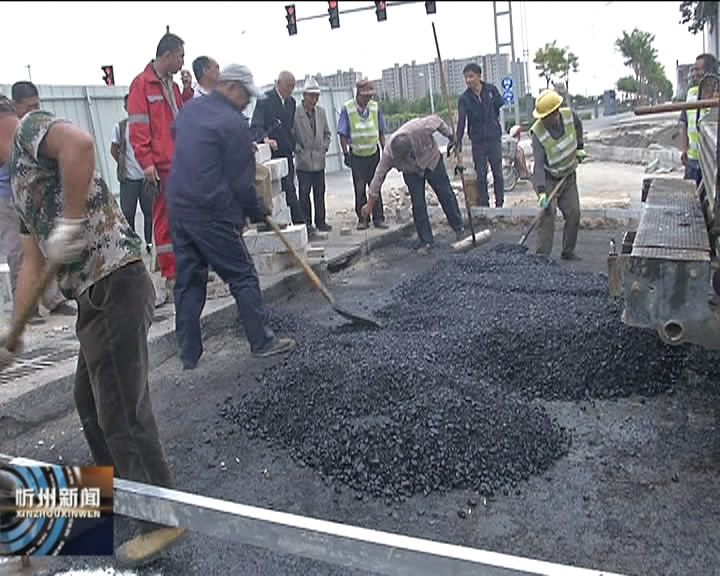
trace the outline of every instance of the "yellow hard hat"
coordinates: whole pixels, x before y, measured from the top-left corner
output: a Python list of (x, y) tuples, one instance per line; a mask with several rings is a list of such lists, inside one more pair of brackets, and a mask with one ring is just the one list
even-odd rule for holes
[(537, 99), (533, 115), (537, 119), (542, 119), (548, 116), (558, 109), (563, 104), (563, 99), (555, 90), (548, 89), (541, 92)]

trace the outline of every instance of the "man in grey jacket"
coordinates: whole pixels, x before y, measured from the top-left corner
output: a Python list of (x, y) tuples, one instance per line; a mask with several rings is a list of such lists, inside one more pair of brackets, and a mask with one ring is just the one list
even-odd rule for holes
[(296, 108), (294, 120), (294, 129), (296, 140), (295, 159), (299, 188), (299, 201), (305, 220), (309, 236), (315, 231), (312, 226), (313, 218), (310, 196), (312, 190), (314, 209), (314, 220), (317, 230), (327, 232), (333, 228), (326, 223), (325, 198), (325, 171), (326, 155), (329, 149), (331, 137), (326, 112), (318, 103), (321, 90), (316, 80), (311, 77), (305, 80), (302, 104)]

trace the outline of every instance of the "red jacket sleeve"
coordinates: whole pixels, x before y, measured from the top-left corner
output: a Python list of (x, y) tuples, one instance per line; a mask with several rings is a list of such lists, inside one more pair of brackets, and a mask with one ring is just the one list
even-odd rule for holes
[(182, 96), (182, 102), (186, 102), (190, 100), (194, 97), (194, 91), (191, 86), (183, 89)]
[(147, 96), (145, 92), (145, 84), (141, 77), (137, 77), (132, 83), (129, 90), (128, 101), (128, 116), (129, 138), (136, 160), (143, 170), (152, 165), (153, 163), (151, 144), (152, 135), (150, 125), (150, 121)]

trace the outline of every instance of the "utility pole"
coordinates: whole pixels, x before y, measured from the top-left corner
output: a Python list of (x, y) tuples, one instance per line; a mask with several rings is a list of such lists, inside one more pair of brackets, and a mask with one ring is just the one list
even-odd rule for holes
[(31, 65), (27, 64), (26, 67), (28, 71), (28, 77), (30, 82), (32, 82), (31, 69)]

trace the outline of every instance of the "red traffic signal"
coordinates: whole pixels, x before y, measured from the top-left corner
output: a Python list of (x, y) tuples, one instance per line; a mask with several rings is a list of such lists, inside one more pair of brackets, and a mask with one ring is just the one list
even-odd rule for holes
[(331, 25), (331, 29), (335, 29), (340, 27), (339, 18), (339, 13), (338, 2), (335, 0), (328, 0), (328, 8), (329, 20)]
[(386, 21), (387, 18), (386, 3), (384, 0), (375, 1), (376, 9), (376, 14), (378, 22)]
[(103, 79), (106, 85), (110, 86), (115, 85), (114, 76), (114, 71), (112, 65), (101, 66), (104, 74)]
[(290, 36), (297, 34), (296, 15), (295, 8), (295, 4), (285, 5), (287, 23), (286, 27)]

